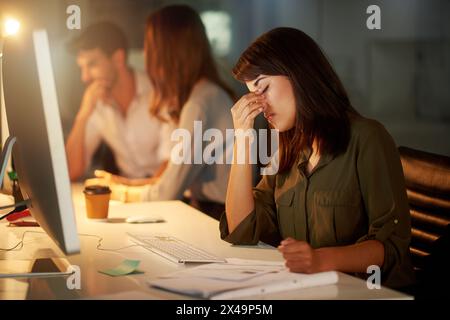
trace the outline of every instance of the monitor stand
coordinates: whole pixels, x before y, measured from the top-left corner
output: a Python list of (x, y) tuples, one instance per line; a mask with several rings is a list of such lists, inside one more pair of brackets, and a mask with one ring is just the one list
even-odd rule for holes
[[(0, 279), (9, 278), (43, 278), (69, 276), (74, 273), (69, 267), (66, 259), (46, 258), (44, 259), (35, 259), (30, 272), (5, 272), (0, 267)], [(8, 161), (17, 138), (9, 136), (5, 142), (0, 158), (0, 183), (3, 183), (3, 181)], [(24, 201), (5, 206), (0, 206), (0, 210), (10, 208), (14, 208), (25, 205), (31, 205), (31, 201), (29, 199)], [(9, 260), (5, 261), (0, 259), (0, 264), (6, 262), (6, 270), (18, 270), (15, 267), (18, 260)], [(1, 216), (0, 220), (4, 218), (9, 214)]]
[[(2, 271), (0, 268), (0, 279), (13, 278), (11, 279), (32, 278), (49, 278), (67, 276), (73, 275), (74, 271), (70, 269), (70, 266), (66, 259), (62, 258), (38, 258), (38, 259), (26, 261), (22, 260), (0, 260), (0, 267), (3, 263)], [(9, 271), (14, 269), (15, 271)], [(20, 272), (16, 271), (20, 270)]]

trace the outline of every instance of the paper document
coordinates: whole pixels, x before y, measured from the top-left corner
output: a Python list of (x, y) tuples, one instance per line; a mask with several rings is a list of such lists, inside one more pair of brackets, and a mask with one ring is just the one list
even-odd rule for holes
[(323, 285), (337, 284), (338, 278), (337, 272), (326, 272), (309, 275), (289, 272), (284, 266), (284, 262), (277, 262), (235, 259), (227, 259), (227, 263), (214, 263), (179, 271), (163, 276), (158, 279), (149, 281), (149, 285), (165, 290), (197, 297), (209, 299), (231, 299), (284, 291)]
[(196, 278), (203, 278), (227, 281), (244, 281), (270, 273), (276, 273), (285, 270), (284, 263), (280, 262), (234, 259), (226, 259), (227, 263), (212, 263), (172, 273), (160, 278), (187, 278), (191, 277)]

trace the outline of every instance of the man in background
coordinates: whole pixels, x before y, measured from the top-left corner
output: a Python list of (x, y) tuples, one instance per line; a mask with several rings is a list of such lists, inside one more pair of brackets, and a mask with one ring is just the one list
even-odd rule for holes
[(109, 22), (100, 22), (86, 28), (81, 35), (71, 42), (71, 49), (77, 54), (77, 63), (81, 70), (81, 80), (86, 86), (82, 101), (66, 144), (66, 150), (70, 177), (73, 182), (83, 176), (89, 167), (93, 156), (102, 141), (111, 149), (120, 175), (130, 178), (144, 178), (157, 175), (170, 155), (170, 130), (155, 117), (150, 115), (148, 108), (150, 104), (151, 86), (146, 74), (132, 69), (127, 62), (128, 47), (125, 35), (117, 26)]

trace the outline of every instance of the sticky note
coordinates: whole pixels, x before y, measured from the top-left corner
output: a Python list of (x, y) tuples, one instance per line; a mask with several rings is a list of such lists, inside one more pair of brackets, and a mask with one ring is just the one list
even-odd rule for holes
[(145, 273), (136, 269), (139, 267), (140, 261), (138, 260), (124, 260), (117, 266), (111, 269), (101, 270), (99, 270), (99, 272), (113, 277), (134, 274), (140, 274)]

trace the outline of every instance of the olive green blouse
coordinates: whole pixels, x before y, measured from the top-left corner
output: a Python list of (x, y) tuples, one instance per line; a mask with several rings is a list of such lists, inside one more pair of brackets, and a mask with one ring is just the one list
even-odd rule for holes
[(255, 210), (244, 219), (230, 235), (225, 214), (221, 216), (220, 227), (222, 239), (234, 244), (255, 244), (261, 241), (275, 245), (283, 238), (290, 237), (307, 242), (314, 248), (333, 246), (344, 246), (375, 238), (384, 244), (385, 254), (381, 278), (384, 285), (397, 288), (410, 285), (414, 279), (409, 252), (409, 246), (411, 235), (411, 224), (403, 172), (399, 156), (395, 143), (387, 131), (379, 122), (358, 116), (351, 119), (351, 136), (346, 152), (335, 157), (324, 154), (310, 174), (305, 174), (311, 150), (306, 150), (300, 155), (298, 163), (289, 172), (270, 176), (264, 176), (253, 192), (255, 203)]

